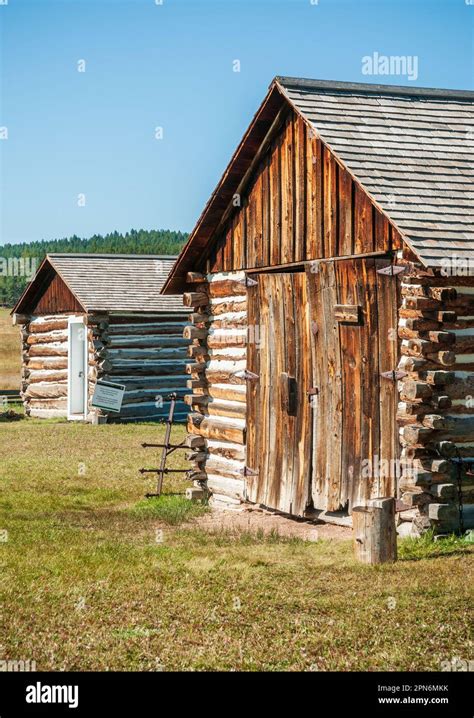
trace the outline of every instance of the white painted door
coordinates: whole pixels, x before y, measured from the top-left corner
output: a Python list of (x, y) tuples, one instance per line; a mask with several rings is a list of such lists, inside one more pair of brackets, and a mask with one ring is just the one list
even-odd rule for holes
[(87, 354), (86, 327), (81, 318), (73, 317), (69, 318), (68, 365), (68, 419), (84, 419), (87, 411)]

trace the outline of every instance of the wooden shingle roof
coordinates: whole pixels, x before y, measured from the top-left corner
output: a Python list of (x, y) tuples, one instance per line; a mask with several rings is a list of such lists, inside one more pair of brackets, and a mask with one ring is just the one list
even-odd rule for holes
[(71, 254), (48, 254), (34, 278), (15, 307), (14, 312), (28, 312), (29, 298), (38, 297), (38, 291), (42, 291), (43, 278), (50, 282), (51, 268), (61, 278), (87, 312), (95, 311), (114, 312), (183, 312), (182, 295), (162, 296), (160, 292), (176, 258), (176, 256), (69, 253)]
[(316, 132), (347, 167), (400, 230), (409, 245), (427, 266), (437, 266), (443, 258), (457, 257), (474, 260), (474, 92), (385, 86), (317, 81), (280, 77), (275, 80), (296, 110), (311, 122)]

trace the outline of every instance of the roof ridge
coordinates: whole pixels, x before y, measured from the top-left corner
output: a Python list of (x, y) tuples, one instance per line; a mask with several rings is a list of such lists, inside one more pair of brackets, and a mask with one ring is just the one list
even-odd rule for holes
[(103, 253), (83, 253), (79, 252), (67, 253), (53, 253), (47, 253), (47, 257), (89, 258), (100, 258), (113, 259), (117, 258), (136, 259), (165, 259), (176, 260), (179, 255), (163, 255), (141, 254), (123, 254), (113, 253), (109, 254)]
[(368, 94), (416, 97), (428, 97), (448, 99), (474, 100), (474, 91), (466, 90), (419, 87), (411, 87), (404, 85), (398, 85), (363, 83), (347, 82), (328, 80), (324, 80), (286, 76), (276, 76), (273, 80), (270, 86), (277, 83), (285, 87), (289, 87), (305, 89), (310, 89), (335, 92), (333, 91), (350, 92)]

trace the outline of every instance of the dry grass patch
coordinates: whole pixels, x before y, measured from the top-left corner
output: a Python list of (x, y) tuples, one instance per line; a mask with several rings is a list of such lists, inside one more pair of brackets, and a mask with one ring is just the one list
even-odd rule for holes
[(17, 390), (20, 388), (21, 356), (20, 333), (18, 326), (12, 326), (12, 320), (9, 309), (0, 308), (0, 389), (13, 389)]
[[(28, 420), (0, 427), (0, 529), (8, 529), (8, 541), (0, 544), (0, 641), (6, 659), (35, 659), (39, 670), (219, 670), (439, 670), (441, 660), (472, 655), (469, 618), (472, 604), (472, 546), (455, 539), (446, 543), (412, 542), (402, 544), (401, 561), (391, 566), (370, 567), (354, 564), (350, 542), (309, 541), (245, 532), (203, 531), (192, 520), (206, 508), (183, 505), (184, 498), (172, 495), (184, 489), (183, 479), (167, 480), (164, 500), (147, 502), (142, 495), (153, 488), (153, 479), (142, 479), (136, 469), (156, 462), (156, 453), (139, 448), (142, 441), (159, 441), (164, 428), (151, 425), (93, 426)], [(170, 457), (177, 467), (184, 465), (177, 453)]]

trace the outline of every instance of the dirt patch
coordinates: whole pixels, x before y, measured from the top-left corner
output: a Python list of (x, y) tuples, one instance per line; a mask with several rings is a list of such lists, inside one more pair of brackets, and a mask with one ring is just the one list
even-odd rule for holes
[(253, 534), (262, 533), (266, 535), (273, 532), (284, 538), (297, 538), (308, 541), (316, 541), (320, 539), (333, 539), (344, 540), (351, 539), (352, 533), (351, 528), (326, 523), (293, 518), (254, 506), (247, 506), (238, 510), (213, 509), (201, 517), (195, 519), (194, 523), (201, 529), (211, 532), (223, 531), (239, 533), (246, 532)]

